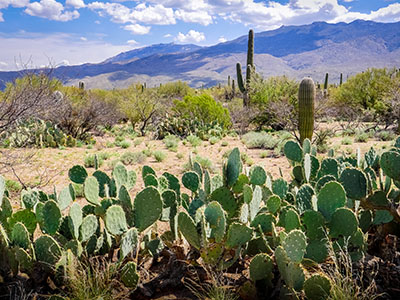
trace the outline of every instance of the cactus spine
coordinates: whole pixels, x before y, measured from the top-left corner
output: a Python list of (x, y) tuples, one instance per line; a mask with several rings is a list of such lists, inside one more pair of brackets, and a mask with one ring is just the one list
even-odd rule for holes
[(244, 82), (242, 72), (242, 68), (240, 63), (237, 63), (236, 67), (237, 71), (237, 79), (239, 88), (243, 95), (243, 104), (245, 107), (249, 105), (249, 86), (252, 74), (255, 70), (254, 63), (254, 31), (250, 29), (248, 37), (247, 62), (246, 79), (246, 82)]
[(300, 135), (300, 140), (302, 144), (305, 138), (312, 139), (314, 125), (314, 110), (315, 88), (314, 81), (310, 78), (304, 78), (300, 84), (298, 97), (299, 101), (299, 126), (298, 124)]

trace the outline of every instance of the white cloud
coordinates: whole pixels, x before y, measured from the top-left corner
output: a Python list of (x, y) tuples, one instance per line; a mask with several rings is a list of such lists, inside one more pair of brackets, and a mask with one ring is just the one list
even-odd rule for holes
[(1, 10), (0, 13), (0, 22), (4, 22), (4, 20)]
[(131, 24), (123, 27), (124, 29), (129, 31), (133, 34), (138, 35), (144, 35), (149, 33), (151, 28), (150, 26), (143, 26), (139, 24)]
[(205, 36), (204, 33), (193, 30), (190, 30), (186, 35), (180, 32), (178, 34), (176, 38), (175, 37), (175, 41), (182, 43), (198, 43), (205, 40)]
[(174, 15), (174, 12), (172, 8), (167, 8), (162, 5), (158, 4), (153, 6), (142, 3), (131, 9), (121, 4), (117, 3), (105, 3), (96, 1), (88, 4), (88, 7), (93, 10), (98, 12), (99, 15), (103, 17), (107, 15), (111, 16), (111, 20), (116, 23), (136, 23), (138, 22), (147, 24), (160, 25), (166, 25), (175, 24), (176, 22)]
[(78, 9), (81, 8), (85, 7), (85, 4), (83, 0), (66, 0), (66, 5), (68, 5)]
[(79, 12), (75, 10), (73, 11), (64, 11), (64, 8), (62, 4), (54, 0), (40, 0), (40, 2), (33, 2), (28, 4), (24, 12), (30, 15), (57, 21), (63, 21), (61, 22), (69, 21), (75, 19), (79, 17)]
[(9, 7), (7, 6), (20, 7), (24, 7), (29, 4), (29, 0), (0, 0), (0, 9), (5, 8)]
[(219, 43), (223, 43), (227, 41), (227, 39), (225, 37), (221, 36), (218, 40)]
[(166, 38), (170, 38), (173, 36), (170, 34), (166, 34), (162, 37)]
[(136, 45), (140, 44), (136, 41), (132, 39), (133, 40), (129, 40), (128, 39), (127, 44), (132, 45)]
[(63, 63), (67, 60), (72, 65), (87, 63), (98, 63), (110, 57), (125, 51), (131, 50), (133, 48), (127, 44), (121, 45), (115, 45), (99, 40), (81, 41), (78, 36), (61, 33), (47, 34), (25, 33), (15, 33), (5, 36), (4, 34), (0, 35), (0, 45), (7, 45), (7, 47), (3, 47), (0, 53), (0, 61), (8, 64), (6, 70), (14, 70), (18, 68), (16, 61), (21, 62), (17, 64), (20, 65), (26, 63), (31, 59), (33, 67), (44, 65), (49, 65), (49, 58), (53, 66)]
[(80, 40), (83, 41), (87, 41), (87, 38), (85, 37), (80, 37)]
[(206, 26), (212, 23), (213, 23), (213, 17), (206, 11), (186, 11), (182, 9), (180, 9), (176, 11), (175, 10), (175, 14), (176, 18), (181, 20), (187, 23), (197, 23)]

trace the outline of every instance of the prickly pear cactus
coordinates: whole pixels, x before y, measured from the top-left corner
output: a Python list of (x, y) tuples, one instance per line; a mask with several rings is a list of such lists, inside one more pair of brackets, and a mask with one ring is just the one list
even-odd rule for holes
[(199, 234), (198, 234), (196, 226), (192, 218), (185, 212), (180, 212), (178, 216), (178, 229), (189, 243), (191, 245), (197, 249), (200, 249), (201, 245), (200, 238)]
[(186, 172), (182, 177), (182, 182), (185, 187), (194, 193), (197, 192), (198, 189), (200, 184), (200, 180), (198, 174), (195, 172)]
[(79, 165), (76, 165), (70, 169), (69, 172), (69, 177), (71, 181), (78, 184), (82, 184), (84, 183), (86, 178), (88, 175), (87, 171), (86, 170), (83, 166)]
[(304, 291), (306, 295), (307, 299), (314, 300), (323, 300), (328, 298), (330, 294), (331, 288), (331, 283), (329, 279), (325, 276), (323, 275), (315, 274), (306, 280), (304, 284)]
[(163, 203), (159, 191), (154, 187), (148, 187), (143, 190), (137, 194), (134, 203), (134, 219), (135, 225), (139, 232), (143, 231), (147, 228), (155, 223), (160, 217), (162, 213), (163, 207)]
[(268, 254), (262, 253), (260, 253), (253, 257), (253, 258), (250, 263), (249, 269), (250, 273), (250, 278), (254, 281), (256, 281), (266, 279), (272, 279), (273, 273), (272, 274), (273, 268), (273, 262), (271, 258)]
[(307, 245), (306, 238), (305, 234), (300, 230), (292, 230), (287, 236), (284, 240), (282, 244), (283, 247), (287, 254), (287, 255), (292, 262), (299, 263), (301, 262), (305, 254)]
[(136, 263), (132, 262), (127, 262), (129, 263), (125, 264), (121, 271), (121, 280), (125, 286), (133, 290), (135, 290), (137, 287), (139, 280), (139, 275), (137, 272), (137, 268)]
[(107, 229), (111, 234), (116, 235), (120, 235), (127, 231), (127, 224), (125, 214), (121, 206), (116, 205), (112, 205), (107, 209), (105, 217), (105, 224)]

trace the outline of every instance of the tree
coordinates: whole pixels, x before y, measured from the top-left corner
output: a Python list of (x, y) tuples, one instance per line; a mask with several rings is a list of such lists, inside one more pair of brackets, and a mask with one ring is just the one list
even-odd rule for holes
[(1, 133), (15, 126), (17, 122), (26, 120), (33, 117), (41, 118), (50, 111), (58, 107), (59, 103), (59, 98), (56, 92), (61, 86), (61, 84), (58, 80), (52, 79), (46, 73), (35, 74), (31, 73), (19, 78), (18, 78), (13, 82), (7, 84), (4, 92), (0, 94), (0, 133)]
[(141, 85), (132, 85), (128, 88), (123, 90), (116, 91), (116, 96), (118, 100), (120, 110), (130, 122), (135, 131), (137, 124), (143, 137), (150, 120), (154, 117), (159, 113), (162, 107), (162, 100), (159, 96), (156, 89), (149, 89), (147, 88), (142, 90)]

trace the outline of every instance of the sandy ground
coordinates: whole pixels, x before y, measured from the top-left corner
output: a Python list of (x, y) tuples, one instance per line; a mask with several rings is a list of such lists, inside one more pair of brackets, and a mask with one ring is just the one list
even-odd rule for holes
[[(96, 143), (91, 150), (86, 146), (80, 148), (52, 149), (30, 149), (4, 150), (5, 154), (20, 158), (20, 164), (16, 166), (15, 172), (1, 170), (1, 174), (7, 179), (17, 180), (16, 175), (28, 186), (34, 186), (40, 184), (42, 189), (46, 192), (52, 192), (55, 186), (58, 191), (69, 183), (68, 170), (76, 164), (83, 164), (86, 155), (101, 152), (108, 152), (112, 156), (103, 163), (101, 170), (111, 173), (110, 161), (117, 159), (125, 152), (136, 152), (149, 148), (154, 151), (159, 149), (167, 154), (167, 158), (162, 162), (158, 162), (152, 157), (148, 157), (144, 163), (126, 166), (130, 170), (135, 170), (139, 176), (136, 186), (132, 191), (132, 195), (144, 186), (140, 176), (143, 165), (150, 165), (159, 175), (167, 171), (181, 178), (184, 168), (184, 164), (188, 162), (190, 152), (194, 156), (198, 155), (210, 159), (213, 164), (213, 170), (217, 173), (221, 173), (224, 153), (236, 147), (247, 154), (256, 165), (261, 165), (276, 178), (280, 177), (280, 169), (285, 179), (290, 179), (290, 165), (285, 157), (275, 157), (273, 151), (260, 149), (248, 149), (242, 142), (239, 137), (227, 137), (213, 145), (204, 140), (201, 145), (195, 148), (188, 143), (184, 145), (181, 141), (176, 152), (168, 150), (162, 141), (149, 139), (145, 137), (134, 138), (143, 142), (136, 146), (133, 141), (128, 139), (131, 143), (131, 147), (124, 149), (117, 147), (107, 148), (106, 143), (115, 141), (113, 137), (96, 137)], [(386, 142), (371, 140), (366, 143), (353, 143), (349, 145), (342, 145), (342, 136), (336, 136), (329, 139), (329, 145), (338, 153), (355, 153), (358, 147), (363, 155), (372, 146), (378, 150), (389, 146), (392, 142)], [(268, 151), (268, 157), (261, 159), (261, 153)], [(94, 168), (88, 168), (89, 175), (94, 172)], [(222, 146), (222, 141), (227, 142), (227, 146)], [(25, 158), (30, 155), (34, 156), (30, 159)], [(3, 161), (5, 156), (3, 153)]]

